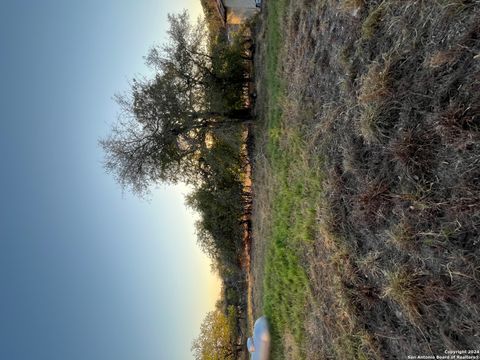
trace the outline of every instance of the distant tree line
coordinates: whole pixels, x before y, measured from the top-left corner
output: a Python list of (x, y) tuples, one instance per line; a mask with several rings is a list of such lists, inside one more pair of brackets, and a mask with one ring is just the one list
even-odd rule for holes
[[(145, 58), (146, 62), (154, 71), (153, 78), (134, 78), (129, 93), (115, 96), (122, 111), (109, 136), (99, 141), (105, 153), (104, 166), (123, 187), (141, 196), (146, 195), (153, 184), (182, 182), (193, 185), (194, 191), (187, 196), (186, 203), (201, 215), (196, 225), (199, 245), (206, 254), (211, 257), (224, 283), (224, 297), (220, 302), (217, 310), (228, 316), (235, 309), (237, 314), (243, 302), (244, 275), (241, 270), (242, 242), (242, 223), (245, 219), (245, 209), (250, 208), (251, 195), (243, 184), (244, 168), (248, 161), (244, 149), (244, 124), (252, 121), (251, 111), (246, 104), (245, 94), (250, 80), (246, 64), (245, 43), (240, 36), (232, 41), (227, 40), (226, 33), (219, 28), (218, 24), (201, 20), (192, 25), (187, 11), (177, 15), (169, 15), (168, 41), (163, 46), (154, 46)], [(203, 356), (206, 352), (200, 349), (197, 341), (194, 351), (198, 359), (217, 358)], [(232, 346), (230, 352), (228, 358), (238, 353), (238, 347)], [(236, 327), (232, 325), (229, 334), (237, 334)], [(212, 323), (213, 318), (209, 317), (204, 321)], [(237, 339), (231, 339), (231, 344), (236, 344)]]

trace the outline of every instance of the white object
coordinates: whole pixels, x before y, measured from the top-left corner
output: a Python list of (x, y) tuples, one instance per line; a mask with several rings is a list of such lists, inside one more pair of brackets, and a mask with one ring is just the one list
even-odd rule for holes
[(251, 360), (268, 360), (270, 351), (270, 346), (271, 338), (268, 323), (266, 318), (263, 316), (255, 321), (253, 332), (253, 337), (247, 338), (247, 347), (251, 355)]

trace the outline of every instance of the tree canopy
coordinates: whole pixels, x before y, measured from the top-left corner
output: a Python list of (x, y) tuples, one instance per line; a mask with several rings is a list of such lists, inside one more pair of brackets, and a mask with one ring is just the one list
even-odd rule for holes
[[(233, 327), (237, 325), (228, 318), (230, 317), (217, 309), (216, 311), (209, 312), (202, 323), (199, 336), (192, 342), (192, 351), (196, 360), (224, 360), (235, 359), (240, 347), (236, 342), (236, 332)], [(230, 316), (231, 311), (227, 312)]]
[(166, 44), (152, 48), (146, 58), (146, 63), (156, 71), (155, 76), (151, 79), (133, 79), (130, 93), (115, 97), (123, 110), (118, 122), (113, 126), (111, 134), (100, 142), (105, 152), (105, 168), (112, 173), (123, 187), (127, 187), (140, 194), (145, 193), (153, 182), (177, 182), (198, 183), (199, 179), (198, 167), (202, 152), (208, 152), (206, 141), (208, 134), (218, 128), (234, 126), (251, 119), (250, 111), (242, 101), (241, 94), (246, 78), (241, 56), (234, 46), (222, 41), (214, 42), (208, 37), (205, 22), (199, 21), (192, 26), (187, 12), (176, 15), (169, 15), (170, 28), (168, 32), (169, 40)]

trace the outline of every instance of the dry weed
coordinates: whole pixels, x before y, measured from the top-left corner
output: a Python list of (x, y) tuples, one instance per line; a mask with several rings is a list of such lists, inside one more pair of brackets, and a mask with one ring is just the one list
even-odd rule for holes
[(410, 321), (414, 324), (418, 324), (421, 318), (421, 314), (419, 310), (419, 307), (423, 297), (422, 291), (418, 285), (418, 279), (416, 274), (405, 269), (400, 269), (386, 274), (387, 284), (382, 295), (391, 299), (395, 302), (400, 305)]
[(451, 65), (455, 62), (457, 54), (453, 51), (443, 50), (439, 50), (429, 56), (425, 61), (425, 65), (431, 68), (438, 68), (447, 65)]

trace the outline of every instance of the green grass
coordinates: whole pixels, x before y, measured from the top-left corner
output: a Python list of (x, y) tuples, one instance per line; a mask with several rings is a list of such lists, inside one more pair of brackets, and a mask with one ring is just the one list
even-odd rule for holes
[(274, 128), (279, 122), (281, 115), (279, 100), (282, 90), (282, 81), (278, 74), (278, 68), (279, 60), (282, 49), (282, 19), (285, 13), (287, 4), (287, 0), (278, 0), (268, 5), (267, 27), (266, 42), (266, 57), (265, 61), (266, 67), (266, 72), (265, 77), (268, 94), (268, 107), (270, 110), (267, 116), (267, 123)]
[[(330, 229), (335, 220), (327, 218), (328, 206), (322, 187), (327, 175), (323, 173), (323, 159), (311, 153), (309, 146), (305, 141), (312, 134), (302, 134), (300, 123), (313, 116), (305, 103), (289, 98), (285, 86), (287, 79), (282, 79), (280, 68), (282, 55), (282, 27), (287, 9), (287, 0), (269, 3), (266, 28), (265, 85), (267, 94), (264, 131), (268, 136), (266, 147), (273, 187), (272, 196), (270, 200), (270, 227), (267, 233), (263, 291), (263, 312), (271, 322), (272, 338), (272, 359), (306, 358), (306, 329), (307, 311), (313, 303), (325, 301), (314, 298), (306, 268), (305, 249), (310, 248), (319, 237), (326, 237), (331, 243), (328, 255), (324, 254), (326, 265), (331, 272), (327, 274), (330, 296), (334, 309), (344, 314), (342, 320), (337, 319), (333, 323), (338, 334), (330, 345), (333, 352), (341, 358), (356, 359), (365, 359), (370, 338), (354, 325), (355, 321), (348, 293), (343, 284), (344, 279), (351, 271), (348, 258), (350, 252), (345, 240)], [(318, 220), (319, 212), (324, 212), (323, 226), (319, 226)], [(293, 338), (294, 344), (289, 339)]]
[[(265, 82), (267, 93), (266, 131), (268, 135), (267, 152), (275, 184), (274, 195), (271, 201), (271, 227), (267, 245), (264, 274), (263, 311), (270, 321), (272, 330), (273, 358), (280, 359), (285, 357), (284, 341), (285, 335), (293, 336), (296, 344), (303, 344), (305, 311), (309, 293), (309, 283), (306, 272), (302, 266), (300, 249), (313, 241), (316, 211), (320, 182), (318, 174), (305, 161), (306, 144), (302, 141), (302, 137), (294, 127), (289, 127), (283, 122), (282, 105), (284, 91), (283, 80), (279, 75), (278, 67), (282, 49), (282, 19), (286, 10), (287, 0), (279, 0), (268, 4), (266, 44), (267, 48), (265, 61), (266, 65)], [(302, 349), (296, 349), (297, 353), (302, 354)]]
[(265, 265), (264, 292), (264, 311), (272, 324), (274, 339), (274, 354), (281, 359), (283, 354), (282, 335), (287, 332), (294, 337), (296, 344), (302, 344), (304, 337), (304, 327), (305, 311), (309, 293), (309, 284), (305, 269), (301, 265), (300, 251), (304, 246), (313, 243), (316, 211), (320, 182), (317, 174), (301, 163), (302, 153), (304, 146), (297, 135), (293, 136), (280, 146), (276, 141), (272, 141), (270, 154), (275, 185), (275, 194), (272, 200), (271, 229), (267, 247), (267, 255)]

